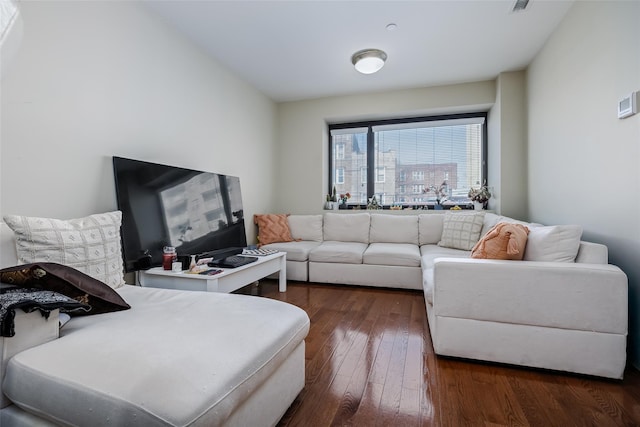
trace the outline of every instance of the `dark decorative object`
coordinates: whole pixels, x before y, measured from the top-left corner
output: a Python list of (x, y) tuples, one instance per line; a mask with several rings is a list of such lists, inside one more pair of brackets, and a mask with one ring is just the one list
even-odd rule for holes
[(63, 312), (70, 313), (75, 313), (83, 311), (89, 311), (91, 307), (66, 296), (56, 292), (33, 289), (26, 289), (8, 285), (0, 285), (0, 336), (5, 337), (11, 337), (15, 336), (15, 309), (21, 309), (25, 312), (31, 312), (37, 310), (47, 319), (50, 312), (57, 309)]

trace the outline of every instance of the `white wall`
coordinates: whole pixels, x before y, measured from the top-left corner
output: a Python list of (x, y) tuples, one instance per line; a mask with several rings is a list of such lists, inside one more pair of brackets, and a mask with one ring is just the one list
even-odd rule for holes
[(254, 212), (271, 208), (274, 191), (273, 165), (275, 161), (276, 107), (273, 102), (222, 67), (136, 2), (93, 1), (89, 2), (20, 2), (24, 25), (21, 45), (2, 78), (1, 95), (1, 213), (68, 218), (115, 209), (116, 205), (111, 159), (114, 155), (240, 176), (249, 240), (253, 240), (254, 230), (251, 217)]
[(492, 198), (489, 203), (489, 208), (503, 215), (524, 220), (527, 220), (527, 155), (526, 122), (526, 75), (524, 71), (500, 73), (496, 82), (496, 102), (489, 115), (489, 160), (489, 170), (488, 175), (489, 183), (492, 188)]
[(333, 97), (303, 101), (290, 102), (279, 104), (279, 167), (277, 173), (278, 210), (282, 212), (307, 213), (321, 212), (328, 188), (328, 144), (327, 123), (332, 123), (395, 117), (407, 117), (434, 114), (444, 114), (474, 111), (487, 111), (495, 100), (495, 81), (484, 81), (482, 82), (360, 95)]
[(636, 367), (640, 366), (640, 114), (623, 120), (616, 119), (616, 103), (627, 93), (640, 90), (640, 1), (592, 1), (576, 3), (528, 69), (528, 122), (529, 216), (531, 220), (544, 223), (575, 223), (583, 225), (585, 239), (606, 243), (610, 251), (610, 262), (618, 265), (628, 274), (630, 289), (630, 328), (632, 360)]

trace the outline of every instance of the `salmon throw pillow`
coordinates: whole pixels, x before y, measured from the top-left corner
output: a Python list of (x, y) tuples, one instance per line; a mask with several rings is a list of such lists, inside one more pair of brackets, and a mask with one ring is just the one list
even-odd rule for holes
[(479, 259), (518, 260), (522, 260), (525, 251), (529, 230), (525, 225), (502, 222), (492, 227), (476, 244), (472, 249), (471, 257)]
[(257, 215), (254, 215), (254, 222), (258, 227), (258, 240), (259, 246), (279, 242), (288, 242), (293, 241), (290, 230), (288, 220), (288, 214), (269, 214)]

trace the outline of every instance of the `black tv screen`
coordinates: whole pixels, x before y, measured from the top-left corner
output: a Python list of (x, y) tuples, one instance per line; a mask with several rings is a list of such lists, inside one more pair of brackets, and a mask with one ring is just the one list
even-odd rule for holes
[(202, 255), (209, 252), (231, 248), (246, 247), (246, 238), (239, 178), (232, 176), (134, 160), (113, 156), (113, 163), (118, 209), (122, 211), (123, 217), (121, 232), (125, 267), (127, 273), (142, 268), (147, 252), (151, 257), (151, 266), (161, 266), (164, 246), (174, 246), (179, 255)]

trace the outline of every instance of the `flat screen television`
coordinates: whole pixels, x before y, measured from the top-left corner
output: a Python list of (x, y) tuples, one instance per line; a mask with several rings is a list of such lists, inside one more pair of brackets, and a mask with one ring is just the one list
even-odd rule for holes
[(149, 267), (148, 254), (151, 258), (151, 266), (161, 266), (164, 246), (174, 246), (179, 255), (196, 255), (200, 257), (234, 248), (246, 247), (246, 237), (239, 177), (200, 171), (113, 156), (113, 165), (118, 209), (122, 211), (123, 216), (121, 232), (125, 270), (129, 272)]

